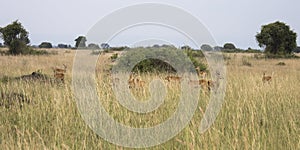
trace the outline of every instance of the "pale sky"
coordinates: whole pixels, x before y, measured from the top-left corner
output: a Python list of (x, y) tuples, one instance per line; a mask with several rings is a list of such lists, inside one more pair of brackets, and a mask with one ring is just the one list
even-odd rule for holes
[[(124, 0), (112, 0), (108, 1), (100, 0), (84, 0), (80, 1), (74, 0), (6, 0), (1, 2), (0, 16), (0, 26), (2, 27), (18, 19), (29, 32), (29, 37), (31, 41), (31, 45), (37, 45), (44, 41), (48, 41), (55, 45), (62, 43), (69, 44), (74, 46), (74, 39), (81, 35), (86, 35), (93, 25), (94, 25), (105, 16), (121, 8), (128, 6), (147, 2), (168, 4), (172, 6), (178, 7), (188, 12), (199, 20), (210, 32), (218, 45), (222, 46), (227, 42), (233, 42), (237, 47), (245, 49), (249, 47), (255, 48), (259, 48), (255, 38), (256, 33), (260, 31), (261, 25), (267, 24), (277, 21), (281, 21), (287, 23), (298, 35), (297, 42), (299, 46), (300, 22), (299, 12), (300, 0), (204, 0)], [(118, 41), (115, 45), (129, 45), (134, 43), (128, 43), (126, 38)], [(180, 45), (185, 44), (185, 41), (177, 41), (176, 45)]]

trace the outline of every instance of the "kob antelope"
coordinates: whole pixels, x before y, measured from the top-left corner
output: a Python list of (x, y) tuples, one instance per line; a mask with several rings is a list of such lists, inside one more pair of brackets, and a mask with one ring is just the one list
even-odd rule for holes
[(52, 68), (55, 74), (56, 73), (66, 73), (67, 66), (64, 64), (63, 63), (63, 68), (58, 67)]
[(60, 68), (58, 67), (52, 68), (54, 73), (54, 78), (62, 81), (63, 83), (64, 81), (64, 79), (67, 67), (65, 64), (63, 64), (64, 68)]
[(263, 77), (262, 79), (263, 83), (269, 82), (273, 79), (272, 78), (271, 76), (266, 76), (264, 72)]
[(132, 75), (131, 73), (129, 80), (128, 79), (129, 87), (129, 88), (136, 87), (143, 88), (145, 85), (146, 84), (145, 81), (141, 80), (141, 77), (140, 76), (134, 77), (133, 73)]
[(201, 71), (199, 67), (196, 68), (196, 69), (198, 76), (202, 78), (202, 79), (206, 78), (207, 74), (207, 72), (205, 71)]
[(165, 76), (165, 80), (167, 80), (169, 82), (173, 81), (177, 81), (180, 82), (181, 78), (182, 77), (174, 76), (167, 76), (166, 78)]
[(202, 89), (210, 91), (211, 89), (214, 85), (214, 84), (211, 80), (201, 79), (199, 80), (190, 80), (189, 83), (195, 85), (200, 85)]

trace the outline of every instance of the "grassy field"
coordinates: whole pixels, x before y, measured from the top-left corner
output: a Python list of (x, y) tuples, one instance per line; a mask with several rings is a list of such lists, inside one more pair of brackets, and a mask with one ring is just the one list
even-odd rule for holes
[[(300, 149), (300, 59), (274, 59), (268, 60), (255, 58), (254, 54), (225, 54), (227, 69), (227, 85), (225, 100), (217, 119), (209, 130), (203, 134), (198, 133), (198, 128), (205, 109), (208, 103), (209, 97), (206, 93), (201, 92), (201, 94), (195, 115), (189, 125), (176, 136), (167, 142), (149, 149)], [(37, 81), (27, 82), (16, 80), (10, 80), (6, 82), (0, 82), (0, 90), (2, 94), (2, 101), (8, 101), (12, 100), (9, 93), (17, 93), (27, 97), (30, 103), (22, 103), (22, 108), (18, 102), (12, 103), (9, 108), (0, 105), (0, 149), (129, 149), (111, 144), (93, 132), (83, 121), (77, 108), (71, 86), (72, 76), (72, 66), (75, 52), (67, 50), (57, 50), (59, 55), (37, 56), (0, 56), (0, 78), (7, 77), (16, 77), (31, 73), (37, 70), (42, 70), (42, 73), (52, 76), (51, 67), (68, 65), (65, 84), (51, 84)], [(160, 108), (148, 114), (139, 114), (131, 112), (121, 107), (118, 103), (112, 90), (110, 79), (105, 71), (110, 63), (109, 54), (99, 56), (96, 72), (98, 83), (98, 91), (104, 107), (115, 120), (129, 126), (136, 127), (150, 127), (166, 120), (175, 110), (178, 104), (179, 89), (177, 85), (167, 86), (168, 93), (164, 103)], [(137, 90), (133, 92), (136, 97), (143, 99), (149, 98), (149, 93)], [(262, 83), (263, 72), (273, 77), (271, 83)], [(141, 76), (145, 81), (149, 82), (157, 76), (150, 74)], [(283, 61), (286, 65), (276, 65)], [(162, 77), (165, 75), (156, 75)]]

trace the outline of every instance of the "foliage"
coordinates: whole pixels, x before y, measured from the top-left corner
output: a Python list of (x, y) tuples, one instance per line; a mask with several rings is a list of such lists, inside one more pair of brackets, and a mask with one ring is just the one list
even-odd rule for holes
[[(190, 57), (193, 55), (187, 55), (184, 51), (174, 48), (175, 49), (160, 47), (162, 48), (155, 48), (151, 47), (153, 48), (136, 48), (128, 50), (122, 58), (121, 56), (115, 67), (116, 69), (121, 71), (124, 72), (129, 71), (131, 69), (135, 72), (173, 72), (173, 73), (177, 71), (191, 71), (193, 70), (195, 66), (200, 66), (204, 67), (193, 57)], [(173, 68), (176, 66), (178, 68)], [(138, 64), (133, 64), (136, 63)]]
[(201, 50), (208, 51), (212, 51), (213, 49), (210, 45), (206, 44), (204, 44), (201, 46)]
[(39, 46), (39, 48), (52, 48), (52, 44), (49, 42), (42, 42)]
[(293, 52), (298, 53), (300, 53), (300, 47), (298, 47), (294, 49)]
[(186, 45), (184, 46), (182, 46), (181, 49), (184, 50), (192, 50), (192, 48), (190, 46)]
[(76, 43), (75, 44), (75, 48), (86, 48), (86, 42), (87, 40), (85, 36), (79, 36), (76, 40), (75, 38)]
[(65, 48), (63, 49), (71, 48), (71, 45), (63, 44), (58, 44), (58, 48)]
[(4, 44), (8, 46), (9, 48), (9, 53), (14, 55), (21, 54), (22, 54), (28, 50), (27, 44), (31, 42), (30, 41), (28, 37), (28, 33), (24, 28), (21, 23), (17, 20), (3, 28), (0, 28), (1, 37), (4, 41)]
[(122, 51), (130, 48), (126, 46), (122, 46), (120, 47), (111, 47), (109, 48), (113, 51)]
[(222, 52), (227, 53), (262, 53), (262, 51), (261, 50), (251, 49), (244, 50), (242, 49), (225, 49), (221, 50)]
[(207, 70), (207, 65), (199, 62), (196, 58), (197, 57), (205, 57), (202, 51), (200, 50), (186, 50), (184, 51), (192, 62), (195, 67), (199, 67), (200, 71), (204, 71)]
[(261, 29), (261, 32), (256, 35), (256, 39), (259, 44), (260, 47), (265, 47), (265, 52), (268, 56), (268, 54), (279, 55), (284, 55), (291, 54), (291, 53), (296, 47), (296, 42), (297, 34), (291, 30), (289, 26), (282, 22), (276, 21), (278, 22), (267, 24), (269, 25), (263, 25)]
[(283, 62), (280, 62), (276, 65), (283, 66), (287, 65)]
[(100, 45), (102, 49), (109, 49), (110, 47), (108, 43), (103, 43)]
[(213, 49), (217, 51), (219, 51), (223, 50), (223, 47), (219, 46), (215, 46)]
[(225, 49), (236, 49), (235, 45), (232, 43), (225, 43), (223, 47)]
[(99, 45), (98, 44), (90, 43), (89, 45), (88, 43), (88, 48), (91, 49), (100, 49)]

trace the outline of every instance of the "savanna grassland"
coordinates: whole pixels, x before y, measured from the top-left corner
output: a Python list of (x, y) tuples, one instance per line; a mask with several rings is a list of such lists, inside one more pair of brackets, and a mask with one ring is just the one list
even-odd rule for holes
[[(227, 69), (226, 82), (226, 96), (221, 110), (215, 122), (207, 132), (200, 134), (198, 130), (203, 113), (209, 101), (209, 93), (201, 91), (196, 112), (189, 125), (176, 136), (167, 142), (149, 149), (300, 149), (300, 67), (300, 59), (258, 59), (256, 54), (224, 54)], [(75, 51), (58, 49), (58, 55), (28, 56), (0, 56), (0, 75), (1, 81), (0, 86), (2, 106), (0, 106), (0, 149), (129, 149), (111, 144), (96, 134), (85, 124), (78, 110), (72, 89), (72, 67)], [(100, 100), (107, 111), (114, 119), (126, 125), (134, 127), (150, 127), (166, 120), (176, 110), (180, 90), (176, 83), (167, 86), (168, 93), (163, 105), (157, 110), (148, 114), (139, 114), (131, 112), (123, 108), (118, 103), (112, 90), (112, 81), (107, 71), (112, 63), (109, 56), (113, 53), (99, 55), (96, 75), (98, 84), (97, 89), (99, 93)], [(40, 69), (43, 74), (54, 76), (51, 67), (66, 65), (68, 65), (64, 83), (52, 83), (37, 81), (28, 81), (14, 80), (14, 77), (29, 74)], [(132, 93), (138, 98), (143, 100), (150, 96), (146, 85), (145, 89), (132, 89)], [(140, 76), (147, 83), (156, 78), (164, 78), (166, 74), (144, 74)], [(272, 77), (271, 82), (262, 83), (263, 72)], [(277, 65), (282, 61), (286, 65)], [(26, 99), (25, 103), (19, 100)]]

